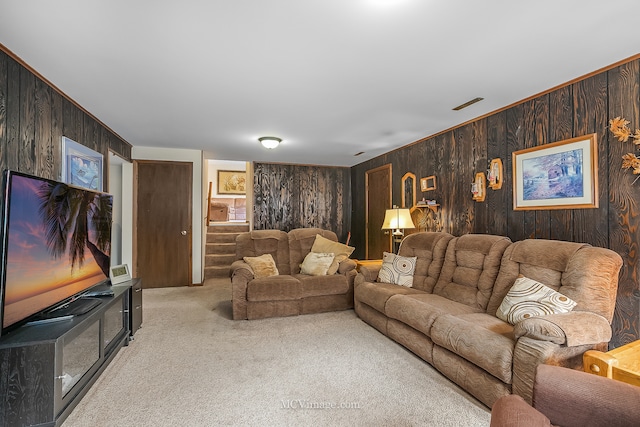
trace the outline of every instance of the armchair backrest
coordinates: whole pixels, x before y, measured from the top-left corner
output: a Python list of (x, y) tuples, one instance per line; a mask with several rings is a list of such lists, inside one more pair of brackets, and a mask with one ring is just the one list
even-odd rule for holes
[(467, 234), (459, 237), (455, 237), (449, 241), (442, 270), (434, 289), (433, 293), (474, 308), (485, 309), (490, 299), (496, 278), (499, 271), (503, 253), (512, 242), (508, 237), (483, 234)]
[(434, 287), (439, 276), (444, 262), (445, 255), (449, 241), (455, 237), (447, 232), (419, 232), (408, 235), (402, 242), (399, 250), (398, 255), (405, 257), (416, 257), (416, 266), (413, 279), (413, 287), (429, 293), (433, 292)]
[(286, 232), (278, 230), (256, 230), (243, 233), (236, 237), (236, 259), (241, 260), (244, 256), (253, 257), (260, 256), (269, 253), (273, 258), (280, 274), (286, 275), (291, 274), (288, 236)]
[(316, 238), (316, 235), (320, 235), (325, 238), (334, 241), (338, 241), (337, 235), (332, 231), (316, 228), (301, 228), (292, 230), (288, 233), (289, 251), (291, 271), (291, 274), (296, 274), (300, 273), (300, 265), (311, 250)]
[(619, 273), (622, 263), (621, 257), (612, 250), (596, 247), (582, 243), (541, 239), (529, 239), (513, 243), (504, 253), (501, 268), (486, 312), (494, 314), (505, 296), (513, 285), (519, 274), (537, 281), (577, 302), (575, 310), (588, 311), (601, 315), (611, 323), (615, 307)]

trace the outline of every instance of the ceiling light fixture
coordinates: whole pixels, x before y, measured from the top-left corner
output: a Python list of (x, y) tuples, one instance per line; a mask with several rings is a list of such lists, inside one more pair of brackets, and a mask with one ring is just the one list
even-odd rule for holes
[(267, 136), (258, 138), (260, 142), (265, 148), (272, 149), (276, 148), (282, 141), (282, 139), (275, 137), (270, 136)]

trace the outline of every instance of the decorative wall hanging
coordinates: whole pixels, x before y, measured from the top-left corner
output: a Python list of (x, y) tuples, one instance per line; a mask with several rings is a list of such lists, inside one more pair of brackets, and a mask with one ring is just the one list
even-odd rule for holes
[[(640, 147), (640, 129), (636, 129), (632, 135), (630, 128), (627, 126), (630, 122), (625, 119), (620, 117), (609, 120), (609, 126), (610, 130), (617, 139), (621, 142), (628, 142), (631, 137), (633, 144)], [(634, 153), (628, 153), (622, 156), (622, 169), (632, 169), (632, 173), (636, 175), (640, 175), (640, 159)], [(632, 182), (634, 183), (637, 181), (640, 176), (639, 176)]]
[(487, 174), (487, 178), (489, 187), (495, 190), (501, 189), (503, 181), (503, 166), (502, 162), (500, 158), (496, 158), (491, 160)]
[(234, 171), (218, 170), (218, 175), (217, 184), (218, 194), (228, 194), (241, 195), (246, 194), (246, 171)]
[(412, 173), (408, 172), (403, 176), (401, 180), (402, 186), (402, 208), (409, 208), (413, 207), (416, 203), (416, 176)]
[(62, 163), (62, 179), (65, 183), (97, 191), (102, 191), (103, 187), (103, 155), (68, 138), (63, 136), (62, 139), (62, 150), (63, 154)]
[(598, 166), (596, 133), (588, 135), (569, 139), (513, 152), (513, 201), (515, 210), (573, 209), (580, 208), (598, 208), (597, 189), (597, 174)]
[(484, 202), (486, 194), (486, 181), (485, 174), (482, 172), (476, 173), (474, 181), (471, 186), (471, 191), (473, 195), (473, 200), (480, 202)]
[(421, 187), (421, 191), (424, 192), (434, 190), (436, 189), (436, 179), (435, 175), (434, 175), (423, 178), (422, 177), (420, 181)]

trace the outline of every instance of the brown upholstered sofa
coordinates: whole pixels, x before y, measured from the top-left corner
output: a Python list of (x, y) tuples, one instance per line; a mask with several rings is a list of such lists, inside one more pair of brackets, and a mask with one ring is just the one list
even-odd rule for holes
[[(256, 319), (343, 310), (353, 308), (353, 286), (356, 273), (356, 262), (347, 258), (340, 262), (336, 273), (328, 275), (315, 275), (301, 274), (301, 265), (311, 250), (318, 235), (335, 242), (339, 239), (334, 232), (317, 228), (292, 229), (289, 233), (278, 230), (258, 230), (240, 234), (236, 239), (236, 260), (231, 267), (232, 291), (232, 307), (234, 319)], [(244, 257), (257, 257), (269, 253), (273, 258), (279, 274), (267, 277), (257, 278), (248, 263), (243, 260)]]
[[(622, 262), (620, 256), (611, 250), (578, 243), (537, 239), (525, 240), (513, 243), (506, 237), (490, 235), (472, 234), (455, 237), (446, 233), (425, 232), (409, 235), (401, 244), (399, 255), (417, 258), (412, 287), (376, 282), (380, 266), (363, 266), (355, 280), (354, 301), (356, 314), (381, 332), (409, 349), (489, 407), (502, 395), (517, 394), (530, 404), (536, 367), (540, 364), (560, 365), (576, 369), (582, 368), (582, 354), (589, 349), (605, 349), (611, 337), (611, 323), (614, 312), (619, 272)], [(519, 275), (535, 280), (573, 300), (578, 304), (568, 313), (529, 317), (512, 325), (496, 316), (496, 312)]]

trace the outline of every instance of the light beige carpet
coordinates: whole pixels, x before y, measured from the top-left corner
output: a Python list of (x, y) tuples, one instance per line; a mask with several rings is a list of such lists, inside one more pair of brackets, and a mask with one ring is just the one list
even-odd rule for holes
[(247, 321), (231, 321), (230, 284), (229, 280), (209, 280), (203, 287), (152, 289), (143, 290), (143, 326), (128, 347), (123, 348), (65, 422), (63, 427), (92, 426), (323, 426), (489, 426), (490, 414), (486, 408), (423, 361), (360, 320), (352, 310), (303, 316)]

